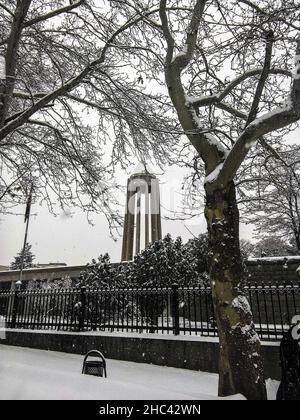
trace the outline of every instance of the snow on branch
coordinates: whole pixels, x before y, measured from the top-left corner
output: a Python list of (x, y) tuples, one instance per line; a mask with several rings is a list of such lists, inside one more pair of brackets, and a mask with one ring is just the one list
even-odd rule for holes
[(212, 183), (217, 180), (218, 177), (223, 167), (224, 162), (223, 164), (223, 162), (217, 166), (215, 170), (210, 173), (205, 179), (205, 184), (209, 184)]
[(295, 67), (293, 75), (293, 77), (295, 80), (299, 80), (300, 78), (300, 55), (296, 55), (295, 58)]
[(188, 45), (185, 45), (183, 49), (183, 50), (173, 57), (172, 62), (173, 63), (177, 60), (181, 58), (181, 57), (185, 57), (188, 52)]
[(6, 71), (5, 66), (6, 68), (6, 62), (5, 57), (1, 56), (0, 57), (0, 80), (5, 80), (6, 78)]
[[(67, 82), (51, 92), (42, 97), (30, 107), (15, 115), (13, 119), (9, 118), (9, 121), (5, 120), (6, 124), (0, 129), (0, 142), (9, 134), (27, 122), (30, 117), (50, 103), (58, 99), (59, 97), (64, 96), (72, 91), (82, 83), (84, 79), (94, 73), (95, 70), (104, 63), (108, 49), (113, 46), (113, 43), (118, 36), (142, 20), (141, 15), (134, 20), (131, 19), (127, 21), (115, 31), (107, 41), (101, 50), (98, 58), (97, 58), (92, 62), (88, 64), (74, 77), (68, 80)], [(11, 96), (13, 96), (14, 89), (12, 89)], [(153, 13), (152, 11), (147, 14)]]
[[(194, 106), (199, 108), (201, 107), (208, 106), (214, 104), (220, 103), (224, 99), (239, 85), (248, 78), (256, 76), (261, 74), (264, 68), (254, 68), (256, 69), (251, 69), (247, 71), (230, 82), (226, 88), (221, 92), (217, 94), (208, 96), (193, 97), (189, 97), (189, 103)], [(292, 72), (285, 69), (278, 68), (274, 68), (269, 70), (269, 74), (275, 75), (279, 74), (280, 75), (284, 75), (292, 78)]]
[(213, 189), (217, 188), (221, 188), (229, 182), (233, 180), (238, 169), (241, 163), (245, 158), (253, 144), (260, 138), (271, 131), (280, 129), (299, 120), (299, 115), (295, 110), (291, 100), (287, 100), (282, 106), (256, 119), (248, 125), (236, 142), (225, 160), (224, 164), (218, 168), (218, 173), (215, 173), (216, 176), (211, 176), (207, 182)]
[(176, 67), (181, 71), (189, 64), (193, 56), (196, 46), (197, 39), (199, 27), (200, 22), (202, 18), (206, 1), (207, 0), (197, 0), (190, 22), (187, 32), (186, 40), (184, 48), (173, 60), (172, 64)]
[(78, 7), (83, 4), (86, 0), (79, 0), (75, 2), (70, 2), (70, 4), (69, 5), (52, 11), (44, 15), (39, 16), (32, 19), (24, 23), (24, 27), (28, 27), (38, 23), (52, 18), (64, 13), (66, 13)]
[(270, 69), (272, 56), (274, 39), (274, 34), (271, 30), (266, 43), (266, 48), (264, 66), (261, 73), (260, 77), (253, 100), (251, 108), (247, 120), (246, 125), (249, 125), (257, 117), (258, 111), (259, 106), (265, 85), (268, 78)]

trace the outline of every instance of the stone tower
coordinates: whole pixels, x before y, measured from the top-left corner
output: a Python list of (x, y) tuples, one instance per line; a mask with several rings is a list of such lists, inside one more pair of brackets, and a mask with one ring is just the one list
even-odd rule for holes
[(139, 254), (143, 246), (147, 247), (151, 243), (162, 238), (160, 199), (159, 184), (158, 180), (145, 165), (141, 164), (136, 169), (129, 179), (127, 187), (127, 195), (125, 215), (123, 240), (122, 255), (122, 261), (132, 261), (135, 255)]

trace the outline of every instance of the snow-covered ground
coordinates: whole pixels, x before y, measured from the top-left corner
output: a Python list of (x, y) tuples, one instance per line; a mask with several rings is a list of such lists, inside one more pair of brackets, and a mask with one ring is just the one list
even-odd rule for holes
[[(81, 374), (83, 356), (74, 355), (0, 345), (0, 400), (52, 399), (57, 400), (168, 400), (212, 400), (217, 399), (217, 393), (218, 375), (172, 368), (112, 360), (108, 360), (108, 379), (87, 376)], [(274, 399), (279, 383), (272, 381), (268, 381), (269, 399)], [(240, 395), (230, 399), (243, 399)]]

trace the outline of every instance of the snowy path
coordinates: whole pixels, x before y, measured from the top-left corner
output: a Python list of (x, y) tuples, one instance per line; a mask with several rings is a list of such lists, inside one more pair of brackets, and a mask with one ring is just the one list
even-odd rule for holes
[[(0, 400), (9, 399), (24, 399), (105, 400), (148, 400), (152, 399), (161, 400), (209, 400), (216, 399), (217, 391), (218, 375), (172, 368), (163, 367), (112, 360), (108, 360), (108, 379), (104, 379), (81, 375), (82, 361), (82, 356), (5, 346), (0, 344)], [(275, 383), (270, 383), (271, 387), (276, 387)], [(235, 399), (241, 399), (238, 395)]]

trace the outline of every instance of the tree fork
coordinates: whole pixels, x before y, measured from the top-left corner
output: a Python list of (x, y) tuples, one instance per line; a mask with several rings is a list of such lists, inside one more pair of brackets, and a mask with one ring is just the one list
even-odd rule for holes
[(210, 277), (215, 313), (219, 332), (220, 344), (219, 373), (219, 395), (223, 397), (240, 393), (250, 400), (263, 400), (267, 399), (262, 359), (260, 341), (254, 327), (253, 318), (249, 303), (242, 291), (242, 284), (244, 273), (239, 244), (239, 213), (236, 200), (235, 186), (232, 181), (226, 189), (206, 192), (206, 205), (205, 214), (208, 226), (209, 240), (209, 248), (208, 261), (210, 269)]

